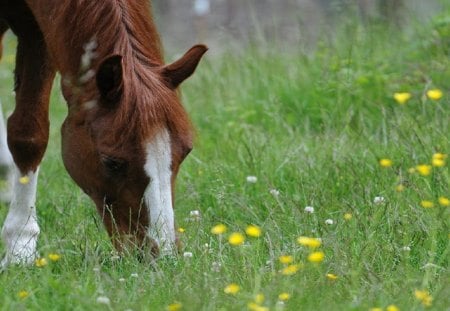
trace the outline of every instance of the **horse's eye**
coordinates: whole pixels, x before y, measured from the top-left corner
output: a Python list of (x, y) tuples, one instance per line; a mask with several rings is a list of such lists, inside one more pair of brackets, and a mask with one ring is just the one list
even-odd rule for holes
[(106, 168), (108, 172), (113, 173), (115, 174), (124, 172), (127, 166), (127, 162), (121, 159), (106, 156), (102, 156), (101, 161), (105, 168)]

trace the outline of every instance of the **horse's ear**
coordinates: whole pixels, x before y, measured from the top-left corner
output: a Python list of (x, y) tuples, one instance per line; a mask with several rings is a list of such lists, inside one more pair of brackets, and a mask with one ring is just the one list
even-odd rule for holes
[(203, 55), (208, 49), (205, 45), (195, 45), (184, 54), (181, 58), (174, 62), (170, 64), (163, 67), (161, 73), (164, 79), (170, 87), (174, 89), (192, 74), (196, 68), (200, 60)]
[(96, 78), (96, 83), (102, 99), (108, 102), (115, 102), (122, 93), (123, 89), (123, 78), (122, 59), (122, 55), (113, 55), (104, 59), (101, 63), (97, 71)]

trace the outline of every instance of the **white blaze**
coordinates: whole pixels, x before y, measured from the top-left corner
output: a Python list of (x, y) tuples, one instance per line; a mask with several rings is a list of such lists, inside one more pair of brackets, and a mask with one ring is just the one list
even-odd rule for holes
[(146, 161), (144, 169), (150, 180), (149, 184), (144, 193), (144, 201), (148, 210), (149, 220), (149, 227), (147, 231), (147, 235), (158, 243), (161, 255), (167, 255), (172, 253), (175, 247), (174, 214), (172, 204), (171, 177), (171, 163), (172, 159), (171, 154), (170, 136), (167, 130), (164, 129), (152, 138), (154, 139), (146, 145)]
[(1, 264), (2, 268), (11, 263), (32, 263), (36, 256), (36, 246), (37, 240), (40, 230), (37, 222), (35, 205), (38, 174), (38, 169), (34, 172), (30, 172), (25, 176), (21, 176), (20, 172), (16, 168), (14, 179), (13, 190), (13, 194), (8, 214), (5, 220), (2, 231), (2, 237), (5, 243), (6, 249), (6, 254)]

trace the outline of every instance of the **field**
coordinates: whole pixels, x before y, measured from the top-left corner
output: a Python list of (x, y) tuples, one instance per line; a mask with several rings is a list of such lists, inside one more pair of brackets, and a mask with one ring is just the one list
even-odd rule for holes
[[(118, 257), (115, 253), (92, 203), (70, 179), (61, 162), (59, 129), (67, 110), (56, 82), (52, 97), (51, 140), (41, 169), (37, 208), (41, 230), (39, 252), (46, 262), (30, 267), (13, 266), (0, 275), (0, 310), (389, 310), (450, 310), (450, 177), (449, 173), (450, 133), (450, 12), (420, 25), (411, 25), (401, 31), (378, 24), (363, 25), (349, 21), (336, 30), (335, 36), (323, 36), (314, 52), (293, 48), (283, 52), (271, 45), (248, 47), (244, 50), (210, 54), (183, 87), (183, 100), (197, 131), (195, 148), (183, 165), (177, 184), (176, 217), (184, 249), (178, 258), (162, 258), (153, 263), (139, 260), (133, 256)], [(0, 67), (0, 97), (5, 111), (13, 110), (12, 80), (15, 40), (11, 34), (5, 39), (6, 51)], [(7, 205), (1, 203), (0, 222), (6, 217)]]

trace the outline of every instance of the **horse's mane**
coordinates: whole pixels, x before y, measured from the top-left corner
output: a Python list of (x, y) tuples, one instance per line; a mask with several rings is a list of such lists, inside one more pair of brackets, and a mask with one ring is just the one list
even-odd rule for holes
[[(65, 31), (65, 37), (70, 38), (70, 42), (65, 42), (73, 52), (79, 55), (85, 53), (84, 49), (87, 43), (94, 39), (96, 46), (91, 66), (96, 70), (102, 60), (106, 57), (117, 54), (122, 55), (123, 63), (124, 90), (121, 103), (115, 112), (114, 126), (122, 128), (121, 135), (114, 138), (118, 146), (130, 139), (131, 135), (147, 138), (155, 127), (166, 126), (176, 127), (168, 130), (181, 132), (189, 129), (190, 125), (183, 108), (178, 102), (176, 93), (170, 92), (158, 74), (159, 68), (164, 64), (160, 39), (151, 16), (151, 7), (148, 0), (104, 0), (100, 1), (84, 0), (73, 0), (65, 2), (58, 13), (59, 25), (70, 25)], [(76, 64), (80, 68), (81, 61)]]

